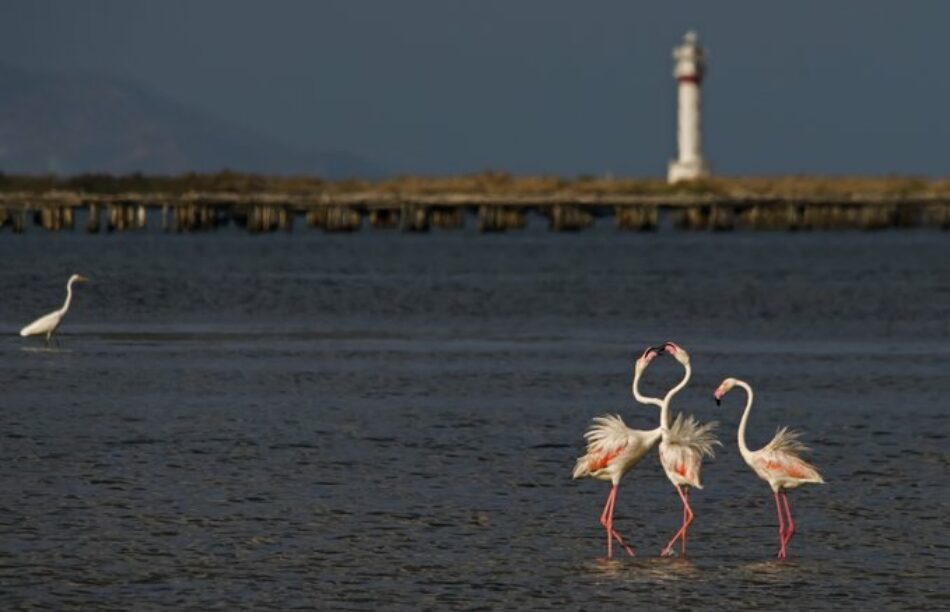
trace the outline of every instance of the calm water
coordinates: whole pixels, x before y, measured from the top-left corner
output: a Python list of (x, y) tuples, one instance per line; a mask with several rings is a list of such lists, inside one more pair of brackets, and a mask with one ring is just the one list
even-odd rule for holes
[[(521, 234), (478, 236), (471, 230), (415, 235), (366, 231), (344, 237), (313, 232), (253, 237), (229, 231), (200, 235), (1, 234), (0, 379), (0, 606), (234, 608), (551, 608), (693, 608), (946, 607), (950, 561), (948, 402), (950, 387), (950, 235), (933, 232), (840, 233), (626, 234), (601, 227), (578, 235), (557, 235), (535, 228)], [(705, 490), (693, 494), (696, 518), (688, 561), (655, 557), (679, 523), (680, 502), (652, 456), (625, 477), (615, 522), (641, 554), (608, 562), (598, 518), (609, 486), (568, 477), (591, 416), (619, 411), (631, 427), (653, 428), (657, 413), (634, 404), (628, 393), (633, 357), (644, 345), (674, 338), (691, 352), (695, 376), (676, 404), (704, 420), (719, 419), (725, 447), (705, 470)], [(743, 400), (736, 392), (717, 409), (710, 392), (727, 374), (747, 379), (758, 390), (749, 431), (752, 446), (764, 444), (780, 423), (802, 428), (829, 485), (799, 489), (790, 496), (799, 527), (788, 562), (775, 562), (776, 526), (770, 490), (740, 460), (734, 438)], [(55, 348), (14, 335), (21, 325), (62, 303), (65, 278), (75, 270), (95, 280), (80, 288)], [(679, 365), (665, 358), (649, 370), (646, 390), (658, 395), (680, 377)]]

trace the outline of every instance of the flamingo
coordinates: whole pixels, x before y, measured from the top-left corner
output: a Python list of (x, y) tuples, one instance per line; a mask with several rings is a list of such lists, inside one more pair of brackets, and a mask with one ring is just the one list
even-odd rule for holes
[(674, 342), (667, 342), (660, 348), (674, 357), (685, 369), (684, 375), (680, 382), (667, 393), (663, 400), (642, 396), (638, 389), (639, 380), (635, 378), (632, 387), (634, 396), (638, 402), (660, 406), (660, 427), (663, 434), (659, 449), (659, 459), (667, 477), (676, 489), (683, 505), (683, 522), (680, 528), (661, 552), (661, 556), (671, 556), (676, 539), (681, 540), (681, 555), (686, 556), (688, 530), (694, 520), (694, 513), (688, 501), (689, 487), (701, 489), (700, 474), (703, 457), (714, 457), (714, 446), (722, 444), (711, 434), (717, 425), (716, 421), (700, 425), (693, 416), (677, 415), (672, 425), (669, 424), (669, 408), (672, 398), (686, 386), (691, 376), (690, 356), (685, 350)]
[[(573, 473), (573, 478), (591, 477), (599, 480), (610, 481), (612, 486), (599, 521), (607, 533), (608, 558), (612, 558), (612, 548), (614, 538), (630, 557), (635, 555), (634, 550), (624, 542), (623, 538), (613, 527), (613, 514), (621, 478), (645, 456), (661, 438), (661, 430), (637, 430), (627, 427), (619, 415), (606, 415), (595, 418), (584, 436), (587, 441), (586, 454), (577, 459)], [(638, 380), (644, 369), (656, 356), (658, 352), (656, 348), (648, 348), (636, 362), (634, 380)]]
[(63, 306), (59, 309), (41, 317), (26, 326), (19, 332), (22, 337), (45, 334), (47, 344), (49, 343), (52, 335), (60, 324), (65, 316), (71, 303), (73, 292), (73, 284), (78, 283), (86, 282), (90, 279), (79, 274), (74, 274), (68, 279), (67, 286), (67, 296)]
[[(742, 456), (745, 461), (760, 478), (768, 482), (773, 492), (778, 515), (779, 547), (777, 558), (786, 560), (788, 544), (795, 532), (795, 524), (792, 517), (786, 491), (810, 483), (823, 484), (824, 480), (815, 467), (801, 458), (801, 454), (808, 451), (808, 447), (799, 440), (801, 432), (791, 431), (786, 427), (779, 428), (772, 440), (765, 447), (751, 452), (746, 443), (746, 428), (753, 401), (753, 391), (749, 383), (733, 378), (726, 378), (715, 391), (714, 395), (717, 405), (721, 403), (722, 397), (736, 386), (743, 388), (747, 394), (747, 402), (738, 429), (738, 445)], [(783, 506), (787, 523), (783, 519)]]

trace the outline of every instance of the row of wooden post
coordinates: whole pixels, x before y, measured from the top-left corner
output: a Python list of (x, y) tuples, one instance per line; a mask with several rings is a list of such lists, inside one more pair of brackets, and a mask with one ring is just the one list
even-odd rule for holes
[(758, 230), (818, 230), (851, 229), (876, 230), (891, 228), (925, 226), (950, 229), (950, 204), (938, 203), (918, 206), (878, 204), (868, 205), (855, 204), (757, 205), (742, 208), (718, 205), (685, 207), (673, 211), (673, 225), (680, 229), (713, 230), (753, 229)]
[[(913, 205), (879, 204), (768, 204), (757, 205), (709, 205), (672, 208), (669, 214), (673, 227), (692, 230), (722, 230), (743, 229), (766, 230), (878, 229), (923, 226), (950, 229), (950, 202)], [(184, 232), (207, 231), (232, 221), (254, 233), (292, 230), (296, 213), (290, 205), (225, 206), (197, 203), (161, 206), (161, 226), (164, 231)], [(406, 204), (396, 208), (371, 208), (366, 215), (371, 227), (379, 229), (397, 229), (408, 232), (426, 232), (432, 228), (455, 229), (464, 227), (467, 210), (463, 207)], [(141, 203), (89, 203), (85, 229), (93, 234), (102, 230), (103, 212), (107, 231), (141, 230), (147, 226), (147, 208)], [(73, 229), (78, 208), (71, 206), (44, 206), (33, 209), (0, 207), (0, 227), (10, 227), (18, 234), (26, 229), (30, 215), (36, 225), (51, 231)], [(304, 215), (307, 225), (329, 232), (357, 231), (362, 228), (364, 215), (357, 206), (330, 206), (309, 209)], [(477, 229), (481, 232), (495, 232), (522, 229), (526, 226), (526, 206), (484, 205), (477, 208)], [(595, 221), (594, 209), (573, 205), (556, 205), (539, 210), (548, 218), (550, 228), (555, 231), (576, 231), (590, 227)], [(648, 205), (614, 206), (615, 223), (620, 230), (651, 231), (660, 227), (660, 207)]]

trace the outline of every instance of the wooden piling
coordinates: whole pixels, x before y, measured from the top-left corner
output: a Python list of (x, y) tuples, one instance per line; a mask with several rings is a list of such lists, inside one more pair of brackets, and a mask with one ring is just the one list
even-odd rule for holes
[(305, 223), (311, 227), (318, 228), (324, 227), (325, 222), (325, 211), (322, 207), (321, 209), (314, 208), (305, 212)]
[(173, 220), (172, 225), (175, 232), (181, 233), (187, 230), (187, 219), (188, 215), (187, 210), (190, 205), (186, 204), (181, 204), (174, 207), (172, 212)]
[(798, 205), (791, 203), (763, 203), (746, 207), (739, 215), (739, 225), (746, 228), (757, 230), (796, 230), (802, 228), (802, 215)]
[(264, 207), (254, 205), (248, 208), (246, 219), (246, 228), (249, 233), (259, 233), (271, 231), (270, 220), (268, 216), (268, 210)]
[(370, 211), (368, 216), (370, 225), (374, 228), (379, 229), (394, 229), (400, 226), (401, 209), (377, 208)]
[(510, 229), (523, 229), (525, 226), (525, 216), (524, 209), (520, 207), (494, 206), (481, 205), (478, 211), (478, 230), (481, 232), (497, 232), (506, 231)]
[(549, 211), (549, 227), (555, 231), (578, 231), (590, 227), (593, 223), (593, 216), (589, 210), (582, 209), (576, 206), (562, 205), (554, 205)]
[(430, 224), (429, 221), (429, 212), (427, 207), (423, 206), (405, 205), (401, 206), (400, 221), (400, 226), (402, 231), (407, 232), (428, 232)]
[(86, 229), (88, 233), (98, 233), (100, 230), (100, 214), (99, 205), (96, 203), (90, 203), (88, 209), (89, 209)]
[(135, 229), (141, 230), (146, 229), (147, 225), (147, 211), (146, 207), (142, 204), (138, 204), (135, 208), (134, 217), (134, 225)]
[(60, 208), (61, 218), (61, 227), (64, 229), (70, 229), (70, 230), (74, 228), (74, 211), (73, 207), (69, 206), (65, 206)]
[[(220, 222), (217, 211), (217, 207), (203, 203), (176, 204), (172, 209), (172, 217), (171, 224), (177, 233), (187, 232), (208, 231), (216, 228)], [(167, 225), (167, 220), (162, 223)]]
[(199, 206), (195, 204), (189, 203), (175, 206), (173, 215), (174, 219), (173, 223), (174, 229), (177, 233), (189, 233), (199, 229)]
[(710, 206), (693, 205), (691, 206), (684, 206), (676, 209), (672, 215), (674, 227), (681, 229), (694, 230), (706, 230), (709, 226), (709, 222)]
[(12, 217), (12, 223), (13, 233), (20, 234), (25, 231), (27, 223), (25, 210), (21, 209), (13, 212)]
[(893, 226), (899, 228), (919, 227), (923, 224), (924, 214), (924, 206), (919, 203), (904, 203), (900, 205), (893, 205), (891, 215)]
[(805, 230), (812, 230), (835, 229), (839, 221), (840, 215), (835, 205), (827, 204), (809, 204), (804, 206), (802, 217), (801, 228)]
[(735, 215), (733, 207), (724, 203), (723, 205), (715, 205), (711, 206), (709, 214), (708, 225), (709, 229), (716, 231), (730, 231), (735, 229)]
[(433, 226), (442, 229), (459, 229), (464, 227), (465, 221), (465, 210), (460, 207), (434, 207), (430, 212), (430, 219)]
[[(204, 231), (214, 230), (217, 225), (217, 213), (218, 207), (205, 204), (199, 208), (200, 212), (200, 229)], [(276, 226), (276, 214), (275, 216), (274, 222)]]
[(897, 226), (897, 211), (896, 206), (890, 205), (866, 205), (858, 207), (858, 222), (863, 230), (879, 230)]
[(358, 211), (353, 210), (348, 207), (332, 206), (320, 206), (309, 210), (305, 217), (308, 224), (313, 227), (322, 229), (329, 232), (342, 231), (353, 231), (357, 229), (361, 226), (361, 216)]
[(56, 224), (56, 216), (54, 213), (54, 208), (51, 207), (42, 206), (33, 213), (33, 222), (42, 228), (49, 231), (54, 231), (57, 229)]
[(950, 202), (930, 203), (923, 211), (923, 223), (928, 226), (946, 230), (950, 229)]
[(281, 231), (290, 232), (293, 228), (294, 214), (293, 210), (285, 206), (279, 207), (277, 218), (277, 226)]
[(112, 232), (117, 230), (122, 231), (124, 228), (124, 216), (122, 213), (122, 206), (118, 204), (109, 204), (107, 207), (107, 231)]
[(617, 227), (622, 230), (637, 231), (652, 231), (657, 229), (658, 225), (658, 217), (659, 207), (655, 206), (618, 206), (614, 208)]

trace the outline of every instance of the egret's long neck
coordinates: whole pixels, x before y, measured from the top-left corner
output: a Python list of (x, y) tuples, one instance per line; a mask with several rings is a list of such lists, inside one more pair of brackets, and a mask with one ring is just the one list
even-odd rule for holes
[(649, 405), (653, 405), (662, 409), (662, 401), (658, 398), (647, 397), (642, 395), (639, 390), (639, 383), (644, 369), (635, 368), (635, 372), (632, 387), (632, 391), (635, 398), (638, 402)]
[(691, 367), (688, 362), (684, 364), (685, 371), (683, 379), (667, 393), (662, 402), (660, 418), (661, 427), (665, 430), (669, 428), (669, 406), (673, 397), (683, 389), (689, 381), (691, 376)]
[(67, 296), (65, 301), (60, 311), (65, 314), (67, 311), (70, 305), (73, 293), (73, 285), (74, 281), (72, 278), (67, 284)]
[(753, 401), (753, 391), (749, 384), (742, 381), (736, 381), (736, 385), (742, 387), (747, 393), (747, 403), (740, 421), (737, 437), (738, 437), (738, 445), (742, 454), (747, 455), (750, 451), (746, 442), (746, 432), (747, 424)]

